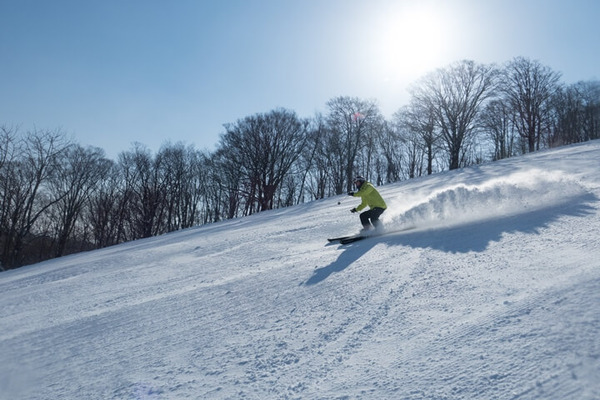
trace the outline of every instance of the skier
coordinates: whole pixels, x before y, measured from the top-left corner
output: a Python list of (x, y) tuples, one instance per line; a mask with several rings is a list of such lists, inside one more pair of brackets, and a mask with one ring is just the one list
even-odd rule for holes
[(382, 230), (382, 224), (379, 220), (380, 215), (384, 212), (387, 207), (385, 202), (375, 187), (362, 176), (359, 176), (354, 179), (354, 184), (357, 189), (357, 192), (350, 191), (347, 195), (355, 197), (360, 197), (362, 201), (358, 206), (350, 210), (353, 213), (359, 212), (369, 205), (369, 210), (361, 213), (360, 218), (363, 228), (361, 234), (365, 233), (373, 229)]

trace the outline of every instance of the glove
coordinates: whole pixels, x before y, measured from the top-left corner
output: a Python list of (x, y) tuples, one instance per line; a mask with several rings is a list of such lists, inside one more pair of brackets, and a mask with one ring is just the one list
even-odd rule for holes
[(354, 196), (355, 193), (351, 191), (350, 190), (347, 194), (350, 196)]
[(351, 212), (352, 213), (356, 213), (358, 210), (355, 208), (354, 208), (350, 210)]

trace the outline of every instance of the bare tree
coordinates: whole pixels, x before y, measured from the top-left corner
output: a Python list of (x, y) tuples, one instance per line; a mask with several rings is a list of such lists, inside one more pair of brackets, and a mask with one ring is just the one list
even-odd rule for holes
[(558, 83), (561, 75), (544, 66), (540, 62), (521, 57), (517, 57), (508, 63), (505, 68), (502, 89), (513, 111), (517, 130), (522, 138), (527, 142), (529, 153), (539, 149), (541, 139), (544, 131), (549, 132), (551, 113), (550, 101), (553, 95), (559, 89)]
[(382, 178), (378, 184), (390, 183), (398, 181), (402, 178), (401, 169), (402, 171), (401, 165), (403, 157), (401, 149), (401, 141), (400, 132), (391, 125), (392, 124), (385, 123), (377, 136), (377, 145), (378, 153), (381, 158), (381, 165), (382, 171), (380, 171)]
[(557, 146), (585, 141), (600, 138), (600, 82), (596, 81), (589, 82), (579, 82), (575, 84), (560, 88), (553, 97), (552, 102), (552, 109), (554, 113), (553, 128), (549, 142), (549, 146)]
[(240, 168), (236, 154), (237, 149), (221, 146), (218, 150), (206, 158), (207, 174), (209, 180), (211, 184), (205, 186), (204, 195), (204, 222), (216, 222), (222, 219), (230, 219), (238, 216), (241, 207), (242, 199), (242, 192), (244, 175), (242, 167)]
[(412, 100), (420, 110), (432, 110), (436, 126), (439, 128), (448, 156), (449, 169), (456, 169), (464, 165), (468, 156), (466, 144), (470, 143), (477, 131), (477, 119), (483, 104), (495, 93), (497, 70), (492, 66), (481, 65), (469, 60), (464, 60), (425, 76), (412, 89)]
[(338, 164), (340, 152), (336, 150), (330, 151), (339, 147), (339, 142), (336, 137), (332, 134), (325, 120), (318, 114), (315, 120), (316, 127), (309, 131), (307, 146), (311, 148), (311, 155), (312, 159), (309, 168), (307, 189), (311, 195), (311, 199), (323, 199), (334, 192), (329, 190), (333, 187), (335, 172), (341, 169), (333, 167)]
[(198, 214), (198, 207), (201, 195), (201, 187), (206, 181), (199, 164), (201, 156), (192, 146), (185, 147), (183, 143), (173, 144), (168, 143), (163, 145), (155, 159), (160, 161), (155, 164), (159, 168), (158, 175), (160, 185), (164, 190), (164, 205), (165, 231), (171, 231), (192, 226), (197, 222)]
[(10, 267), (6, 263), (10, 261), (7, 252), (11, 250), (9, 241), (13, 240), (11, 235), (14, 191), (19, 183), (14, 167), (17, 161), (17, 156), (18, 150), (16, 128), (2, 126), (0, 129), (0, 225), (0, 248), (2, 252), (0, 255), (0, 270)]
[(581, 141), (584, 107), (582, 97), (574, 85), (565, 87), (561, 87), (553, 96), (552, 101), (552, 109), (553, 113), (552, 124), (552, 128), (547, 138), (547, 144), (550, 148), (575, 143)]
[(312, 198), (317, 199), (325, 197), (321, 190), (313, 190), (311, 179), (311, 173), (313, 173), (312, 177), (318, 182), (323, 182), (315, 184), (317, 188), (326, 186), (322, 183), (326, 180), (327, 175), (326, 170), (317, 171), (320, 161), (319, 155), (323, 145), (323, 138), (325, 134), (326, 128), (323, 117), (318, 113), (313, 120), (307, 131), (307, 139), (299, 157), (299, 161), (301, 173), (301, 177), (299, 185), (299, 192), (295, 203), (300, 203), (304, 201), (306, 191), (308, 190)]
[(82, 213), (85, 206), (89, 200), (91, 194), (106, 175), (110, 162), (105, 158), (104, 151), (98, 148), (84, 148), (79, 145), (72, 145), (64, 153), (57, 163), (48, 185), (55, 198), (59, 199), (52, 208), (54, 212), (54, 218), (56, 246), (54, 255), (58, 257), (64, 255), (70, 239), (77, 240), (82, 240), (82, 238), (71, 238), (74, 228)]
[(583, 99), (583, 108), (582, 140), (586, 141), (600, 138), (600, 81), (595, 81), (579, 82), (576, 86)]
[[(328, 102), (329, 113), (327, 119), (330, 134), (334, 136), (330, 142), (338, 157), (337, 170), (336, 195), (352, 188), (353, 176), (359, 172), (365, 175), (369, 179), (368, 166), (376, 132), (382, 127), (382, 118), (375, 101), (364, 101), (357, 98), (345, 97), (337, 97)], [(356, 161), (363, 146), (367, 148), (365, 160), (363, 167), (367, 171), (357, 171)]]
[(234, 124), (225, 125), (227, 132), (221, 138), (221, 148), (227, 150), (222, 153), (228, 162), (240, 169), (244, 175), (244, 187), (240, 189), (246, 194), (246, 205), (245, 214), (251, 214), (255, 211), (261, 211), (273, 208), (276, 193), (294, 163), (298, 158), (307, 137), (306, 133), (308, 122), (300, 120), (295, 113), (284, 109), (277, 109), (265, 114), (258, 114), (239, 120)]
[(201, 222), (200, 207), (204, 196), (205, 188), (210, 186), (211, 182), (207, 173), (207, 162), (208, 156), (202, 152), (191, 147), (187, 147), (184, 154), (186, 170), (185, 171), (186, 181), (183, 186), (184, 186), (183, 194), (180, 200), (180, 220), (181, 228), (186, 228), (191, 227)]
[(487, 135), (492, 143), (493, 149), (492, 160), (498, 160), (510, 157), (514, 155), (516, 148), (516, 135), (512, 110), (503, 99), (496, 99), (487, 104), (482, 114), (482, 126)]
[(401, 130), (405, 132), (404, 139), (405, 148), (408, 159), (408, 172), (409, 178), (413, 178), (421, 174), (416, 171), (420, 169), (420, 160), (426, 158), (426, 171), (428, 175), (432, 174), (440, 136), (436, 122), (436, 117), (435, 110), (429, 108), (431, 104), (418, 102), (413, 100), (409, 105), (395, 114), (395, 119), (396, 129)]
[(14, 157), (6, 161), (3, 167), (2, 192), (2, 245), (1, 264), (5, 267), (11, 268), (22, 265), (25, 260), (25, 250), (28, 244), (43, 232), (35, 232), (35, 224), (40, 218), (52, 205), (61, 200), (61, 197), (51, 197), (46, 189), (50, 178), (56, 167), (57, 161), (69, 146), (69, 142), (61, 131), (45, 131), (37, 130), (27, 133), (16, 145)]
[(101, 248), (121, 242), (126, 236), (124, 229), (124, 217), (126, 213), (126, 206), (123, 175), (121, 170), (114, 161), (108, 159), (104, 177), (100, 178), (95, 190), (90, 196), (86, 209), (87, 211), (84, 216), (84, 221), (90, 227), (93, 243), (96, 248)]
[(160, 168), (161, 158), (154, 158), (148, 148), (139, 143), (135, 143), (131, 151), (124, 152), (119, 155), (119, 164), (123, 170), (128, 210), (126, 217), (128, 222), (132, 239), (151, 237), (164, 232), (163, 208), (165, 195), (164, 181), (160, 179)]

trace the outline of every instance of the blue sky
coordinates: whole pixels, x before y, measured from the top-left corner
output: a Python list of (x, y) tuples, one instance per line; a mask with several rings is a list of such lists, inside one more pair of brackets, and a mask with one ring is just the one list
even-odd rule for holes
[(408, 102), (408, 87), (426, 73), (462, 59), (501, 64), (519, 56), (536, 59), (561, 74), (564, 83), (599, 79), (600, 1), (592, 0), (425, 0), (212, 0), (0, 0), (0, 125), (18, 127), (22, 131), (37, 129), (61, 130), (83, 145), (102, 147), (112, 159), (137, 141), (156, 151), (167, 141), (192, 144), (201, 149), (215, 149), (224, 125), (253, 114), (282, 107), (296, 111), (300, 117), (312, 117), (317, 112), (326, 113), (326, 101), (340, 95), (376, 100), (386, 118)]

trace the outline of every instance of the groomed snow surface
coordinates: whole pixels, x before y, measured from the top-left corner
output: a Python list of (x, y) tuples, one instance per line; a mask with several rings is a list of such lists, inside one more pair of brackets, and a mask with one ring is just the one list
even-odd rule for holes
[(350, 245), (328, 244), (325, 238), (359, 231), (358, 215), (348, 212), (359, 200), (341, 196), (84, 253), (0, 273), (0, 399), (500, 399), (600, 399), (600, 141), (582, 144), (379, 187), (390, 208), (381, 217), (388, 231), (414, 226), (411, 230), (370, 238)]

